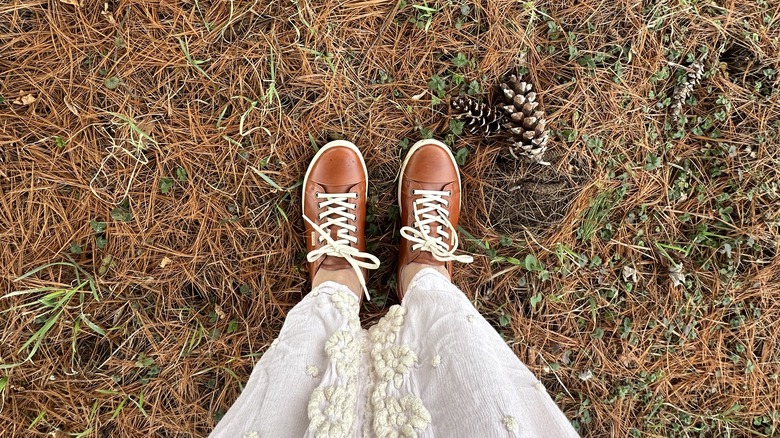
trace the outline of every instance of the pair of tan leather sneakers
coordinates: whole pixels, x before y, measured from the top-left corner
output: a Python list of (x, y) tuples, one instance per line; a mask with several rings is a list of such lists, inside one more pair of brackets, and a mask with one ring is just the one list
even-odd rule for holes
[[(311, 161), (303, 182), (302, 210), (306, 226), (307, 259), (311, 278), (321, 269), (333, 271), (352, 268), (357, 275), (364, 293), (370, 300), (365, 283), (367, 269), (379, 268), (379, 259), (366, 252), (365, 223), (368, 174), (364, 159), (358, 148), (351, 142), (341, 140), (328, 143), (319, 150)], [(404, 292), (400, 274), (407, 265), (414, 262), (437, 267), (443, 266), (452, 274), (452, 261), (469, 262), (473, 259), (467, 255), (456, 255), (458, 240), (456, 230), (460, 212), (461, 182), (457, 164), (449, 148), (444, 144), (435, 140), (422, 140), (412, 146), (402, 164), (399, 178), (398, 195), (402, 223), (398, 267), (398, 295), (401, 300)]]

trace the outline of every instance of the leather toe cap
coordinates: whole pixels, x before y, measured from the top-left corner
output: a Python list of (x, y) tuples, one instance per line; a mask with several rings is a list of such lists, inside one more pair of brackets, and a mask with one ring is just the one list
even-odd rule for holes
[(350, 186), (365, 181), (366, 177), (363, 167), (360, 155), (348, 147), (334, 147), (327, 150), (312, 164), (309, 176), (309, 180), (324, 186)]
[(454, 181), (458, 179), (458, 171), (456, 166), (453, 162), (449, 150), (435, 144), (424, 145), (415, 151), (412, 157), (410, 157), (404, 171), (405, 176), (410, 179), (418, 182), (441, 183), (446, 183)]

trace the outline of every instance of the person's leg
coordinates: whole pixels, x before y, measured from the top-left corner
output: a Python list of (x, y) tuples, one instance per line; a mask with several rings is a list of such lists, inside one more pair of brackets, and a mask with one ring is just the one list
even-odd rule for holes
[(402, 226), (400, 232), (402, 237), (399, 248), (398, 275), (398, 295), (401, 300), (405, 292), (405, 280), (424, 267), (432, 267), (451, 276), (453, 261), (469, 263), (473, 260), (471, 256), (455, 254), (458, 244), (457, 227), (460, 214), (461, 192), (461, 181), (456, 161), (449, 148), (444, 144), (435, 140), (422, 140), (412, 146), (402, 164), (399, 177), (398, 196)]
[(406, 309), (405, 319), (398, 336), (398, 343), (407, 345), (417, 356), (417, 365), (411, 375), (411, 384), (433, 419), (431, 432), (436, 436), (511, 436), (562, 437), (577, 436), (567, 419), (547, 393), (543, 385), (517, 357), (493, 328), (479, 313), (460, 290), (450, 282), (449, 277), (430, 268), (419, 271), (407, 286), (402, 306)]
[(328, 143), (318, 151), (307, 170), (303, 184), (302, 208), (305, 225), (305, 235), (310, 275), (315, 286), (320, 282), (340, 279), (353, 288), (360, 289), (368, 296), (365, 284), (366, 270), (379, 268), (379, 260), (373, 255), (366, 253), (365, 226), (368, 174), (363, 157), (355, 145), (346, 141), (340, 140)]
[(323, 146), (314, 157), (304, 177), (302, 207), (306, 233), (307, 258), (314, 290), (288, 313), (279, 337), (259, 361), (241, 395), (212, 433), (212, 437), (239, 437), (348, 436), (360, 426), (357, 416), (361, 377), (361, 342), (364, 335), (358, 317), (360, 297), (365, 290), (365, 270), (378, 268), (379, 259), (365, 252), (365, 217), (368, 174), (362, 156), (354, 145), (345, 141), (336, 141)]
[(564, 415), (549, 396), (544, 387), (520, 361), (492, 327), (476, 310), (461, 291), (451, 283), (447, 274), (430, 267), (419, 271), (406, 286), (406, 294), (401, 305), (392, 306), (385, 317), (369, 330), (371, 371), (373, 384), (369, 389), (370, 417), (365, 420), (374, 436), (469, 437), (577, 437), (576, 433)]
[[(315, 288), (289, 312), (279, 336), (261, 357), (241, 394), (213, 431), (210, 437), (300, 437), (305, 435), (311, 423), (322, 422), (321, 407), (327, 407), (329, 399), (325, 395), (329, 388), (340, 389), (341, 394), (353, 389), (355, 381), (351, 366), (360, 360), (355, 348), (361, 335), (357, 292), (335, 282), (325, 282)], [(354, 421), (355, 396), (349, 399), (353, 402), (335, 408), (345, 421)], [(316, 407), (312, 407), (310, 401), (316, 401)]]
[[(403, 305), (390, 310), (388, 321), (382, 321), (371, 331), (373, 364), (377, 384), (374, 390), (375, 409), (374, 426), (387, 428), (400, 422), (428, 436), (577, 436), (571, 426), (541, 385), (467, 299), (450, 281), (453, 261), (470, 262), (470, 257), (456, 254), (458, 243), (456, 232), (460, 209), (460, 176), (453, 156), (444, 144), (431, 140), (415, 143), (404, 161), (399, 180), (399, 204), (401, 208), (402, 240), (399, 252), (398, 291)], [(407, 422), (414, 417), (416, 424)]]

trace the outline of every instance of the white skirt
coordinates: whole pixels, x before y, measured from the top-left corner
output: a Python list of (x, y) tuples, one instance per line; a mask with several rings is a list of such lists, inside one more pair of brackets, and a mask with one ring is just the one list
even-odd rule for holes
[(577, 437), (576, 432), (541, 384), (472, 305), (462, 292), (434, 269), (423, 269), (413, 279), (401, 305), (391, 307), (386, 315), (368, 331), (362, 329), (358, 318), (359, 306), (357, 296), (342, 285), (328, 281), (316, 288), (289, 312), (279, 336), (256, 365), (244, 390), (210, 436), (232, 438), (303, 437)]

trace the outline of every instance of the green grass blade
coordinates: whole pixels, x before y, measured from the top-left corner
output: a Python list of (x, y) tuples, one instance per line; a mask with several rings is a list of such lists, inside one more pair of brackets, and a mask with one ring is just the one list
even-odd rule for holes
[(123, 408), (126, 404), (128, 399), (126, 396), (115, 410), (111, 418), (112, 422), (119, 414)]
[(47, 268), (54, 266), (66, 266), (75, 268), (74, 264), (69, 262), (54, 262), (46, 264), (33, 269), (12, 281), (15, 282), (22, 280), (31, 276)]
[(31, 429), (42, 420), (44, 419), (46, 415), (46, 411), (41, 411), (36, 417), (30, 424), (28, 427), (28, 430)]
[[(133, 120), (128, 117), (121, 114), (108, 111), (109, 112), (106, 113), (118, 118), (128, 124), (128, 125), (139, 137), (148, 141), (155, 146), (159, 146), (158, 145), (157, 141), (144, 131), (140, 128), (137, 125)], [(143, 142), (137, 142), (142, 148), (143, 146)]]
[(107, 335), (106, 334), (105, 330), (104, 330), (99, 326), (91, 321), (85, 316), (87, 315), (82, 314), (81, 317), (88, 327), (97, 333), (103, 336)]
[(9, 378), (8, 376), (2, 376), (4, 377), (0, 378), (0, 394), (2, 394), (3, 393), (5, 388), (7, 385)]
[(78, 333), (80, 330), (81, 323), (82, 319), (79, 317), (77, 317), (74, 323), (73, 331), (72, 336), (72, 351), (74, 354), (77, 352), (76, 348), (76, 344)]
[(33, 345), (32, 349), (25, 360), (30, 360), (37, 351), (46, 335), (59, 318), (64, 309), (60, 309), (57, 313), (53, 314), (39, 330), (25, 342), (19, 350), (20, 353), (32, 344)]
[(56, 287), (39, 287), (41, 288), (36, 288), (18, 291), (11, 292), (1, 297), (0, 299), (4, 298), (8, 298), (12, 297), (41, 292), (46, 292), (51, 291), (62, 290), (62, 288)]
[(267, 183), (277, 190), (283, 191), (285, 190), (269, 177), (263, 173), (263, 172), (252, 166), (250, 166), (251, 171), (252, 170), (259, 176)]

